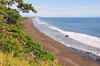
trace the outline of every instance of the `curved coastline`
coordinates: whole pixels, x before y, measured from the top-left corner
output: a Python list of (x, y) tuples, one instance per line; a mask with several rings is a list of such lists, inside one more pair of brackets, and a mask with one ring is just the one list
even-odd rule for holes
[(86, 65), (91, 66), (100, 66), (100, 65), (95, 62), (89, 60), (78, 54), (71, 50), (70, 50), (65, 46), (51, 38), (47, 36), (41, 32), (33, 25), (33, 21), (32, 20), (33, 18), (30, 19), (23, 22), (27, 28), (24, 29), (24, 33), (28, 35), (30, 35), (34, 37), (35, 42), (39, 42), (42, 43), (43, 49), (43, 50), (48, 51), (57, 58), (59, 63), (61, 63), (61, 62), (65, 64), (65, 66), (88, 66)]

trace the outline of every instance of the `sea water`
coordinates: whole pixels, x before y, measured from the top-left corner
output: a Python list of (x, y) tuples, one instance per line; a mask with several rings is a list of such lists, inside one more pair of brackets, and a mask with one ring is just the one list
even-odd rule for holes
[[(50, 37), (68, 47), (70, 47), (75, 49), (79, 52), (81, 52), (85, 53), (95, 59), (100, 58), (100, 17), (50, 17), (50, 18), (48, 17), (46, 18), (34, 18), (33, 20), (35, 27), (36, 27), (42, 32)], [(64, 36), (68, 35), (68, 37), (66, 37)]]

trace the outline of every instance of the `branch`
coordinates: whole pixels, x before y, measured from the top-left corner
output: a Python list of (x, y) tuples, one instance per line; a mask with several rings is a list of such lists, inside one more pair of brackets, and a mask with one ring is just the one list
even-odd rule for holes
[(8, 14), (6, 18), (3, 22), (6, 22), (7, 23), (8, 18)]
[(21, 10), (17, 12), (23, 11)]
[(10, 8), (10, 4), (8, 4), (8, 10)]
[(22, 9), (17, 12), (19, 12), (25, 9)]

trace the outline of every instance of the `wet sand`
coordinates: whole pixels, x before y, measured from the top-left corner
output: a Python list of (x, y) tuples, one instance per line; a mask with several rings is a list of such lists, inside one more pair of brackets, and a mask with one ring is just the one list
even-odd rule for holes
[(61, 64), (62, 63), (66, 65), (64, 66), (100, 66), (100, 65), (95, 62), (92, 61), (78, 54), (71, 50), (70, 50), (65, 46), (51, 38), (47, 36), (41, 32), (33, 25), (33, 21), (31, 20), (34, 18), (31, 18), (23, 22), (27, 28), (25, 28), (23, 32), (28, 35), (30, 35), (34, 37), (35, 42), (43, 43), (42, 44), (43, 50), (48, 51), (57, 58), (57, 61)]

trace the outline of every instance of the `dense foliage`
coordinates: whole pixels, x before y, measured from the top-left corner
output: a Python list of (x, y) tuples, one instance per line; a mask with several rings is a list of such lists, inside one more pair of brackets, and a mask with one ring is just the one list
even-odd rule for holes
[(24, 25), (25, 24), (21, 23), (22, 20), (23, 22), (23, 20), (21, 17), (20, 20), (17, 21), (21, 21), (16, 23), (18, 24), (14, 25), (16, 26), (9, 25), (11, 24), (7, 24), (4, 22), (0, 22), (0, 27), (1, 25), (0, 30), (0, 50), (4, 52), (5, 53), (12, 53), (14, 50), (13, 56), (16, 57), (20, 57), (24, 52), (24, 54), (27, 53), (32, 53), (32, 54), (36, 56), (32, 59), (38, 63), (40, 62), (38, 61), (44, 60), (44, 61), (48, 60), (53, 61), (55, 60), (55, 57), (48, 52), (47, 51), (43, 51), (42, 49), (42, 45), (43, 44), (34, 42), (34, 38), (30, 36), (25, 34), (22, 32)]
[[(50, 61), (50, 63), (52, 63), (47, 65), (52, 66), (54, 62), (55, 58), (53, 55), (52, 55), (47, 51), (43, 51), (42, 49), (42, 45), (43, 44), (34, 42), (34, 38), (30, 36), (23, 33), (23, 28), (25, 28), (24, 24), (21, 22), (25, 20), (25, 19), (29, 19), (27, 18), (22, 18), (20, 14), (19, 13), (21, 10), (24, 13), (29, 13), (30, 10), (35, 13), (37, 13), (37, 11), (33, 8), (31, 4), (24, 3), (23, 0), (0, 0), (0, 56), (1, 60), (2, 58), (6, 58), (2, 60), (4, 61), (0, 60), (0, 65), (7, 66), (12, 66), (13, 64), (19, 66), (23, 66), (19, 64), (22, 62), (24, 63), (22, 64), (27, 66), (27, 63), (30, 66), (40, 65), (42, 64), (41, 61), (44, 63), (46, 61)], [(10, 6), (11, 6), (16, 3), (18, 4), (17, 7), (18, 9), (17, 10), (15, 9), (10, 8)], [(31, 58), (32, 59), (28, 59), (29, 56), (31, 56)], [(11, 62), (13, 63), (8, 63), (8, 61)], [(6, 63), (1, 63), (1, 62), (5, 62)], [(10, 55), (11, 57), (11, 58), (9, 57)], [(16, 62), (14, 61), (17, 60)], [(31, 53), (31, 55), (29, 54)], [(7, 58), (9, 59), (6, 59)], [(9, 60), (10, 59), (12, 60)], [(21, 59), (23, 60), (20, 60)]]
[[(4, 22), (14, 24), (16, 24), (16, 21), (22, 16), (18, 13), (21, 11), (24, 13), (29, 13), (29, 11), (31, 11), (35, 13), (37, 13), (37, 12), (34, 8), (33, 6), (32, 8), (32, 4), (28, 4), (23, 2), (23, 0), (0, 0), (0, 15), (3, 15), (5, 19), (1, 22)], [(17, 9), (13, 9), (9, 6), (11, 6), (16, 3), (17, 3), (18, 5), (17, 4)]]

